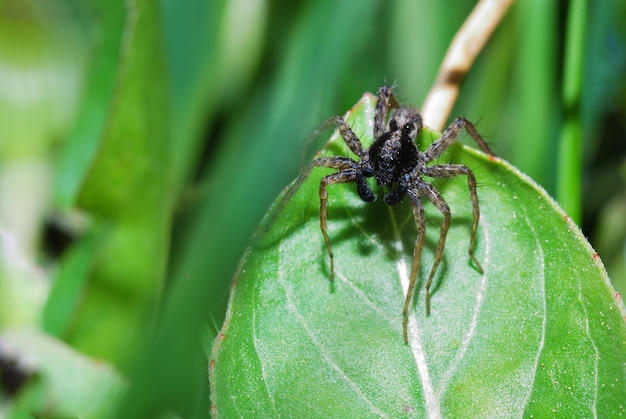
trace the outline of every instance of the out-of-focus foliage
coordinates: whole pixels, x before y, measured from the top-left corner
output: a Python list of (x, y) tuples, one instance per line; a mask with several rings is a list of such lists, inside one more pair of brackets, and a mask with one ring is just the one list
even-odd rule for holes
[[(119, 375), (130, 385), (119, 405), (125, 417), (153, 416), (168, 409), (186, 417), (208, 412), (207, 360), (199, 335), (208, 346), (222, 321), (232, 275), (253, 230), (280, 189), (290, 181), (323, 141), (305, 142), (326, 117), (342, 113), (366, 91), (374, 91), (383, 81), (398, 82), (396, 92), (403, 101), (420, 107), (450, 41), (476, 1), (362, 1), (357, 8), (353, 2), (234, 0), (0, 0), (0, 366), (3, 376), (23, 377), (1, 388), (0, 415), (26, 411), (55, 414), (58, 389), (81, 388), (81, 381), (47, 369), (51, 359), (25, 365), (25, 352), (8, 336), (28, 336), (27, 342), (46, 342), (60, 354), (57, 362), (85, 366), (90, 379), (102, 373), (103, 381), (119, 388)], [(562, 41), (567, 11), (554, 2), (518, 0), (469, 74), (454, 112), (476, 122), (498, 155), (512, 162), (552, 193), (556, 193), (557, 139), (564, 110), (561, 105)], [(616, 0), (589, 5), (586, 17), (583, 96), (578, 110), (584, 132), (583, 199), (583, 231), (591, 235), (617, 288), (626, 293), (624, 267), (625, 230), (615, 222), (625, 192), (624, 177), (617, 174), (624, 161), (626, 36), (626, 6)], [(106, 412), (89, 407), (95, 416)]]

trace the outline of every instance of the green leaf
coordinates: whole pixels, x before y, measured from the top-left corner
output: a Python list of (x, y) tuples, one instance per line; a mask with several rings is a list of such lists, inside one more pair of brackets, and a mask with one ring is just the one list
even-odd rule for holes
[[(391, 209), (381, 199), (370, 205), (360, 200), (353, 184), (329, 186), (329, 233), (335, 256), (335, 285), (330, 287), (327, 255), (319, 225), (319, 180), (328, 170), (317, 168), (290, 200), (265, 234), (261, 234), (245, 253), (232, 287), (229, 308), (223, 329), (216, 340), (210, 365), (213, 409), (222, 416), (358, 417), (373, 416), (485, 417), (534, 416), (588, 417), (599, 412), (626, 413), (626, 327), (622, 302), (612, 289), (601, 262), (575, 225), (540, 187), (506, 163), (455, 143), (439, 162), (457, 161), (473, 169), (478, 181), (481, 210), (476, 254), (484, 269), (482, 276), (471, 264), (467, 253), (472, 216), (466, 178), (434, 181), (450, 206), (453, 215), (444, 256), (433, 286), (431, 316), (425, 316), (423, 287), (433, 259), (442, 217), (432, 205), (426, 205), (427, 238), (409, 322), (409, 346), (402, 339), (402, 310), (416, 231), (408, 202)], [(369, 145), (375, 97), (368, 94), (349, 113), (348, 120), (356, 133)], [(346, 156), (347, 148), (335, 133), (322, 153)]]

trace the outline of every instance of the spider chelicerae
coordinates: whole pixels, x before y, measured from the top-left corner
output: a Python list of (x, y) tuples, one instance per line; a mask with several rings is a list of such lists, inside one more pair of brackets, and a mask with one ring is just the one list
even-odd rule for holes
[(328, 185), (340, 183), (355, 183), (358, 194), (363, 201), (371, 202), (377, 199), (366, 179), (374, 176), (378, 185), (389, 188), (383, 199), (386, 204), (396, 206), (407, 196), (409, 200), (417, 229), (408, 289), (403, 310), (403, 327), (404, 341), (408, 344), (407, 327), (408, 313), (412, 294), (417, 278), (425, 236), (425, 221), (423, 198), (431, 202), (444, 215), (434, 260), (426, 286), (426, 313), (430, 313), (430, 288), (443, 255), (446, 238), (451, 221), (450, 209), (439, 191), (424, 178), (450, 178), (462, 175), (467, 176), (472, 207), (473, 219), (468, 253), (477, 270), (482, 274), (483, 270), (474, 253), (475, 238), (479, 219), (479, 206), (474, 173), (467, 167), (459, 164), (429, 164), (438, 158), (458, 137), (461, 130), (465, 129), (485, 153), (495, 155), (476, 130), (474, 125), (464, 118), (456, 118), (437, 141), (433, 142), (423, 153), (416, 147), (415, 140), (423, 126), (422, 118), (414, 108), (400, 105), (394, 95), (391, 87), (384, 85), (379, 89), (374, 118), (374, 141), (368, 149), (364, 149), (361, 142), (343, 118), (338, 116), (330, 118), (324, 126), (334, 123), (347, 146), (357, 156), (358, 160), (346, 157), (321, 157), (314, 160), (301, 174), (285, 197), (284, 202), (288, 201), (291, 195), (309, 175), (315, 167), (325, 167), (339, 170), (322, 178), (319, 191), (320, 201), (320, 224), (330, 261), (330, 281), (334, 281), (334, 257), (327, 229)]

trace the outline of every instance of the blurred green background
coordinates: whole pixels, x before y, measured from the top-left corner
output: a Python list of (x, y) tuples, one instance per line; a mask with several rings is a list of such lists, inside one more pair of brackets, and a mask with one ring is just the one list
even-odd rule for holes
[[(473, 7), (476, 1), (348, 1), (178, 0), (0, 0), (0, 334), (25, 329), (39, 337), (51, 337), (75, 358), (83, 356), (106, 363), (134, 383), (119, 404), (120, 416), (141, 417), (168, 409), (186, 416), (203, 416), (208, 410), (207, 351), (223, 320), (229, 288), (238, 261), (253, 230), (279, 191), (295, 177), (305, 158), (310, 158), (325, 138), (304, 146), (307, 139), (327, 116), (345, 113), (366, 91), (375, 92), (381, 84), (398, 82), (396, 92), (401, 101), (421, 106), (451, 39)], [(626, 293), (626, 3), (618, 1), (568, 1), (518, 0), (470, 71), (451, 117), (461, 115), (473, 121), (498, 154), (528, 174), (564, 205), (601, 256), (618, 291)], [(38, 406), (37, 392), (28, 380), (8, 380), (3, 372), (3, 409)], [(10, 360), (0, 349), (0, 370), (9, 371)]]

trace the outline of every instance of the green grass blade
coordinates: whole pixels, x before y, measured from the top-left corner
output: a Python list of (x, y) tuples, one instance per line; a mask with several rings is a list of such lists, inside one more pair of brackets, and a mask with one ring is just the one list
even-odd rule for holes
[(582, 222), (582, 158), (583, 134), (580, 110), (584, 57), (584, 48), (587, 2), (583, 0), (570, 1), (567, 24), (562, 102), (564, 109), (564, 119), (560, 134), (559, 153), (559, 162), (557, 178), (557, 199), (574, 221), (578, 223)]

